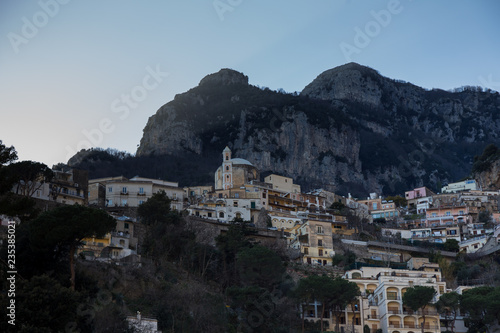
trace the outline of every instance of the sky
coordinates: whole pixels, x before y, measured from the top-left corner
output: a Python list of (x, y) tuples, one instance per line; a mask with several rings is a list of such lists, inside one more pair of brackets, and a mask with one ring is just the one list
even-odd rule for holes
[(176, 95), (197, 86), (202, 78), (223, 68), (231, 68), (248, 75), (250, 84), (293, 92), (301, 90), (324, 71), (349, 62), (355, 62), (375, 69), (385, 76), (406, 81), (425, 88), (451, 89), (468, 85), (500, 91), (500, 2), (496, 0), (482, 1), (448, 0), (384, 0), (380, 1), (332, 0), (301, 1), (297, 0), (152, 0), (148, 1), (116, 0), (101, 1), (93, 0), (1, 0), (0, 5), (0, 138), (6, 146), (15, 146), (20, 160), (34, 160), (51, 166), (66, 161), (80, 149), (93, 147), (112, 148), (135, 153), (148, 118)]

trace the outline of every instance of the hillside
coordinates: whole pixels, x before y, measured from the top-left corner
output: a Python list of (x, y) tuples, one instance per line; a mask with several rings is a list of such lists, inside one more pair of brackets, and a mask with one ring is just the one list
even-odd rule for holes
[[(306, 188), (321, 187), (344, 194), (348, 192), (358, 195), (373, 192), (388, 194), (399, 193), (415, 186), (425, 185), (437, 189), (442, 184), (462, 178), (470, 172), (474, 157), (489, 143), (499, 143), (498, 132), (500, 128), (500, 96), (497, 92), (485, 91), (471, 87), (451, 92), (435, 89), (429, 91), (411, 84), (384, 77), (374, 70), (354, 63), (350, 63), (324, 72), (303, 89), (300, 95), (281, 93), (249, 85), (246, 75), (229, 69), (224, 69), (201, 80), (198, 86), (178, 95), (158, 110), (147, 122), (137, 153), (137, 159), (152, 158), (177, 161), (189, 156), (189, 163), (196, 166), (198, 171), (208, 183), (219, 162), (222, 149), (227, 145), (233, 150), (233, 155), (250, 161), (260, 168), (263, 175), (273, 172), (292, 177)], [(184, 163), (169, 163), (168, 173), (182, 179), (183, 185), (194, 184)]]

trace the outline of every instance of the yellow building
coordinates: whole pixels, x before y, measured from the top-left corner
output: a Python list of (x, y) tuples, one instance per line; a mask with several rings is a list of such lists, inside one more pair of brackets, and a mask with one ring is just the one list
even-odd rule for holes
[(332, 229), (332, 223), (327, 221), (308, 220), (295, 229), (296, 235), (295, 240), (291, 242), (291, 247), (299, 249), (302, 255), (303, 262), (308, 264), (323, 265), (332, 265), (332, 258), (334, 254), (333, 248)]

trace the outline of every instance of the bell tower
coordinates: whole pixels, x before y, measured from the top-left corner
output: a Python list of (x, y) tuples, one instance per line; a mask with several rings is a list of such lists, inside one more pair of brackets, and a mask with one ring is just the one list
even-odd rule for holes
[(223, 158), (222, 169), (223, 167), (222, 175), (223, 179), (222, 180), (222, 188), (225, 189), (231, 189), (233, 186), (232, 168), (231, 155), (231, 151), (230, 149), (227, 145), (226, 147), (223, 151)]

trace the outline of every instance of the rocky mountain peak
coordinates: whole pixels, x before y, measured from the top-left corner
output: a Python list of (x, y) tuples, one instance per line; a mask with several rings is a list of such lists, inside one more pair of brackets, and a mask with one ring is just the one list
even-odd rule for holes
[(322, 73), (302, 90), (301, 95), (324, 100), (334, 100), (338, 99), (343, 100), (347, 99), (356, 102), (365, 103), (374, 106), (380, 106), (381, 100), (386, 78), (382, 76), (374, 69), (353, 62), (333, 68)]
[(229, 85), (248, 85), (248, 77), (241, 73), (237, 71), (231, 69), (225, 68), (216, 73), (211, 74), (206, 76), (200, 81), (199, 86), (206, 85), (224, 85), (222, 86)]

